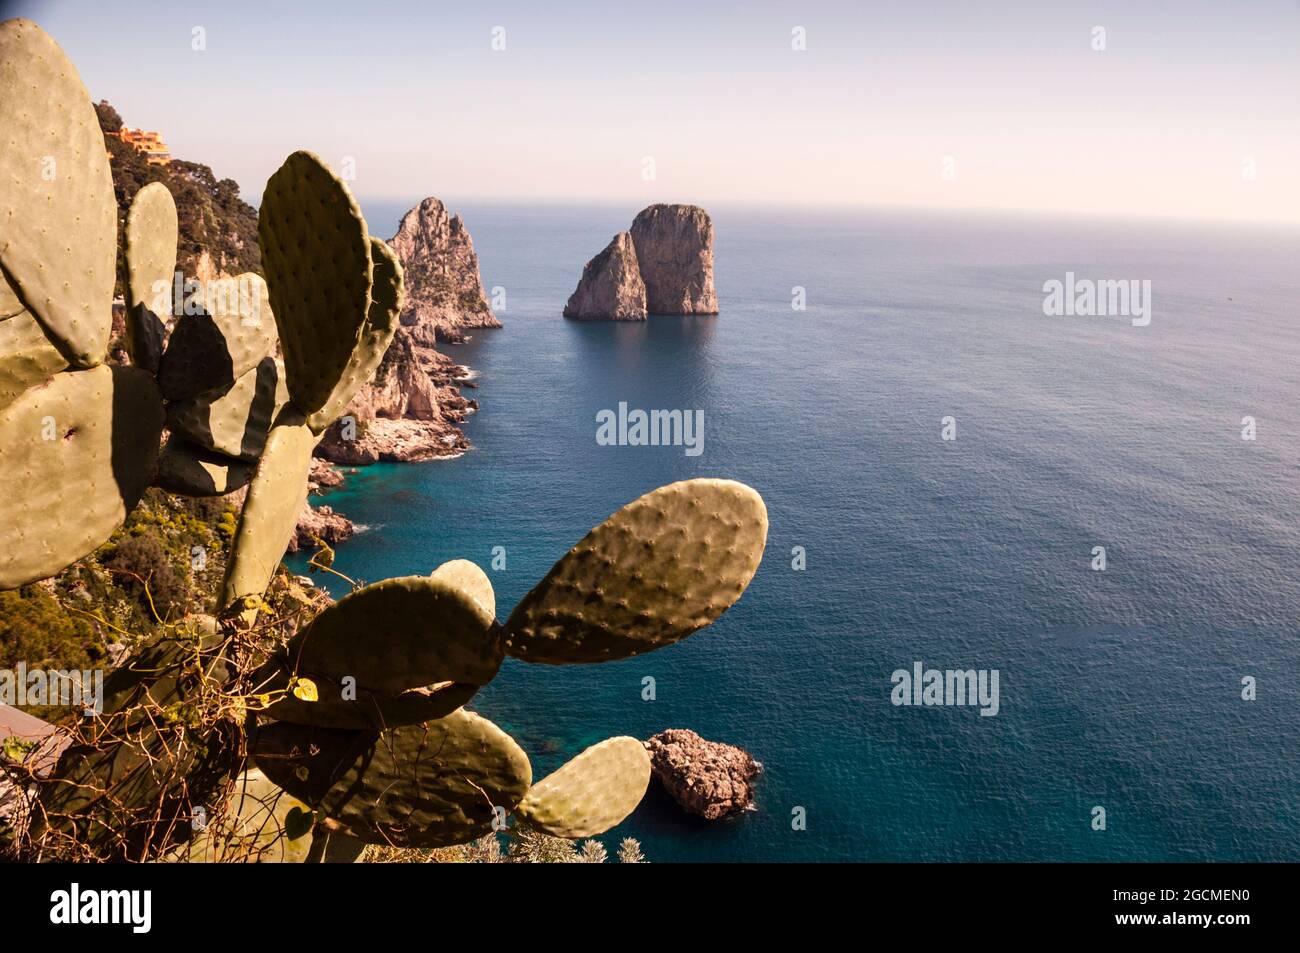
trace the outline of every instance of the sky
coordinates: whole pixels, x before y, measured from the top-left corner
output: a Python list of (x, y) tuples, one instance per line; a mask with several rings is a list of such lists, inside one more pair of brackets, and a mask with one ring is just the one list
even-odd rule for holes
[(1300, 0), (1126, 0), (1122, 2), (689, 2), (503, 3), (475, 2), (183, 2), (179, 0), (0, 0), (3, 14), (32, 17), (65, 48), (94, 97), (112, 101), (129, 125), (160, 131), (177, 157), (207, 163), (256, 202), (264, 182), (290, 152), (305, 147), (354, 176), (350, 184), (362, 199), (477, 201), (760, 203), (805, 206), (890, 206), (1300, 222)]

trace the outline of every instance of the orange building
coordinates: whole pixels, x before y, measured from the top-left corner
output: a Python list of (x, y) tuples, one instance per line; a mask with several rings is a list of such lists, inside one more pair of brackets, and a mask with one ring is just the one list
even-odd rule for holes
[(152, 165), (168, 165), (171, 160), (169, 152), (159, 133), (145, 130), (124, 127), (115, 134), (122, 141), (133, 147), (136, 151), (144, 154), (148, 163)]

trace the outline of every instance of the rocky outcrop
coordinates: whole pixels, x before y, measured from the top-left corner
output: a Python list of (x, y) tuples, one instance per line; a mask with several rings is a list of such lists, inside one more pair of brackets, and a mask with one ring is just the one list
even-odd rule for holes
[(713, 227), (709, 215), (696, 205), (654, 204), (637, 214), (629, 231), (619, 233), (605, 249), (587, 263), (580, 280), (563, 313), (566, 318), (589, 320), (644, 320), (648, 314), (676, 315), (719, 313), (713, 274)]
[(313, 507), (308, 503), (304, 505), (304, 509), (298, 520), (294, 535), (290, 540), (287, 549), (291, 553), (303, 550), (312, 551), (318, 547), (317, 538), (333, 546), (345, 541), (355, 534), (355, 525), (346, 517), (337, 513), (328, 505)]
[(481, 281), (478, 261), (472, 240), (459, 215), (449, 215), (442, 202), (429, 196), (404, 216), (396, 234), (389, 243), (402, 261), (406, 283), (406, 301), (400, 320), (417, 344), (431, 347), (438, 342), (457, 342), (465, 340), (464, 330), (468, 328), (496, 328), (501, 326), (488, 304)]
[(646, 292), (647, 308), (650, 314), (717, 314), (718, 308), (713, 272), (713, 227), (709, 214), (697, 206), (678, 204), (655, 204), (644, 209), (636, 216), (630, 231)]
[(754, 809), (754, 782), (763, 766), (739, 747), (708, 741), (689, 729), (668, 729), (657, 734), (644, 743), (652, 759), (653, 773), (682, 808), (710, 821)]
[(587, 263), (576, 290), (569, 299), (563, 311), (563, 317), (580, 320), (646, 320), (646, 290), (639, 271), (636, 253), (630, 234), (625, 231), (615, 236), (606, 248)]
[(404, 264), (406, 300), (399, 328), (373, 380), (358, 392), (341, 420), (327, 431), (315, 454), (337, 464), (362, 465), (383, 461), (411, 462), (458, 455), (470, 447), (458, 425), (477, 409), (477, 402), (463, 397), (459, 388), (469, 385), (470, 372), (434, 348), (435, 343), (465, 341), (465, 329), (500, 327), (486, 300), (473, 243), (459, 216), (449, 215), (440, 200), (428, 197), (404, 216), (398, 231), (390, 243)]
[(381, 461), (410, 462), (457, 455), (470, 447), (458, 425), (477, 409), (477, 402), (463, 397), (459, 389), (469, 378), (469, 370), (432, 348), (417, 344), (400, 328), (373, 379), (351, 402), (346, 415), (327, 430), (315, 453), (336, 464), (365, 465)]

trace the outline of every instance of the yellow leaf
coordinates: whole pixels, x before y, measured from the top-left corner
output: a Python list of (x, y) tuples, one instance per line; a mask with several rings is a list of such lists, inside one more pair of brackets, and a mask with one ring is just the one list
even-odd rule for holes
[(295, 678), (292, 690), (294, 696), (302, 701), (311, 702), (316, 702), (318, 699), (317, 687), (312, 680), (304, 678)]

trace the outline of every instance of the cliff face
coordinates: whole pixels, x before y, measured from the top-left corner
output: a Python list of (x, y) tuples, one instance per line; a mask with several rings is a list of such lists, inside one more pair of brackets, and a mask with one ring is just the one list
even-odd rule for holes
[(354, 428), (343, 419), (328, 430), (315, 454), (337, 464), (358, 465), (384, 461), (415, 461), (460, 454), (470, 446), (457, 425), (477, 408), (477, 402), (462, 397), (459, 387), (468, 385), (469, 371), (434, 348), (434, 343), (465, 341), (465, 329), (501, 327), (486, 301), (472, 240), (459, 216), (449, 215), (439, 199), (427, 198), (405, 215), (391, 244), (402, 261), (405, 273), (407, 301), (400, 319), (401, 324), (373, 379), (352, 401), (345, 416), (352, 418)]
[(563, 312), (564, 317), (581, 320), (645, 320), (647, 315), (646, 290), (639, 269), (636, 251), (629, 233), (625, 231), (616, 235), (607, 247), (587, 263), (577, 288), (569, 299)]
[(407, 287), (406, 303), (400, 319), (417, 343), (428, 347), (440, 342), (457, 342), (465, 340), (465, 328), (497, 328), (501, 326), (489, 307), (480, 278), (478, 260), (470, 237), (459, 215), (449, 215), (442, 202), (430, 196), (403, 217), (397, 233), (389, 243), (401, 259), (405, 272)]
[(646, 291), (647, 307), (650, 314), (717, 314), (718, 305), (713, 276), (713, 227), (709, 215), (698, 206), (677, 204), (655, 204), (637, 214), (630, 230)]

